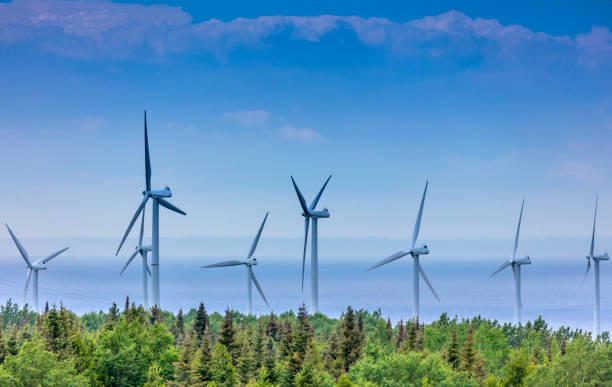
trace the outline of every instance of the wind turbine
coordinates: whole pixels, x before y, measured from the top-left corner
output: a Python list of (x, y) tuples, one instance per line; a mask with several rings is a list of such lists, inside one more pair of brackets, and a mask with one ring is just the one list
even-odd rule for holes
[(151, 247), (142, 245), (144, 230), (145, 208), (143, 208), (139, 240), (138, 244), (135, 248), (135, 252), (131, 255), (121, 271), (120, 275), (124, 274), (123, 273), (136, 256), (139, 255), (142, 257), (142, 288), (143, 300), (142, 305), (148, 310), (148, 280), (147, 275), (150, 276), (151, 272), (148, 265), (147, 259), (147, 255), (150, 250), (151, 252)]
[(304, 282), (305, 256), (307, 244), (309, 223), (312, 218), (311, 264), (311, 307), (312, 313), (319, 313), (318, 298), (318, 218), (329, 218), (330, 215), (327, 207), (320, 211), (315, 210), (317, 204), (332, 175), (330, 175), (327, 179), (309, 207), (308, 208), (306, 202), (293, 177), (291, 179), (303, 211), (302, 215), (305, 219), (305, 232), (302, 267), (301, 284), (301, 288), (303, 293)]
[(510, 266), (513, 271), (515, 283), (515, 324), (519, 324), (521, 320), (521, 311), (522, 307), (521, 296), (521, 265), (531, 264), (530, 256), (526, 256), (523, 258), (516, 258), (516, 253), (517, 249), (522, 217), (525, 202), (525, 198), (523, 198), (521, 209), (518, 221), (517, 229), (515, 237), (512, 259), (505, 262), (495, 271), (490, 275), (491, 277)]
[(594, 278), (595, 294), (594, 317), (594, 334), (597, 336), (600, 332), (600, 285), (599, 262), (603, 260), (610, 260), (607, 251), (600, 255), (594, 255), (594, 250), (595, 230), (598, 202), (598, 198), (597, 196), (596, 201), (591, 242), (589, 253), (586, 257), (587, 261), (587, 266), (585, 274), (585, 280), (588, 274), (591, 264), (591, 259), (593, 260), (594, 266)]
[(246, 260), (242, 261), (234, 260), (226, 261), (209, 265), (201, 266), (203, 268), (211, 268), (233, 266), (244, 265), (247, 269), (247, 315), (252, 315), (252, 283), (254, 283), (258, 291), (268, 307), (271, 308), (265, 296), (261, 287), (252, 270), (252, 266), (257, 265), (257, 260), (253, 256), (269, 213), (266, 214), (253, 242), (246, 258)]
[(34, 273), (33, 284), (34, 309), (38, 312), (38, 272), (41, 270), (46, 270), (47, 268), (46, 264), (59, 255), (66, 251), (70, 247), (67, 247), (52, 254), (44, 258), (42, 258), (32, 263), (30, 260), (28, 253), (7, 224), (5, 225), (25, 262), (27, 266), (27, 273), (23, 296), (23, 304), (25, 304), (29, 282), (33, 272)]
[(426, 244), (419, 247), (415, 247), (419, 233), (423, 210), (426, 195), (428, 186), (428, 181), (427, 181), (424, 189), (413, 233), (411, 246), (410, 248), (396, 253), (382, 260), (371, 267), (367, 270), (369, 271), (410, 254), (413, 259), (413, 318), (416, 320), (419, 316), (419, 273), (420, 273), (435, 297), (439, 302), (439, 298), (433, 287), (427, 277), (419, 261), (420, 255), (424, 255), (429, 254), (429, 250)]
[(152, 254), (152, 281), (153, 305), (160, 306), (159, 271), (159, 205), (164, 207), (179, 214), (186, 215), (186, 213), (175, 206), (165, 199), (172, 197), (172, 192), (168, 186), (164, 186), (161, 190), (151, 190), (151, 168), (149, 152), (146, 113), (145, 109), (144, 118), (145, 161), (145, 181), (146, 185), (145, 189), (142, 193), (144, 197), (129, 224), (126, 231), (116, 252), (118, 254), (129, 233), (138, 217), (145, 207), (145, 206), (150, 197), (153, 203), (152, 216), (152, 244), (151, 248)]

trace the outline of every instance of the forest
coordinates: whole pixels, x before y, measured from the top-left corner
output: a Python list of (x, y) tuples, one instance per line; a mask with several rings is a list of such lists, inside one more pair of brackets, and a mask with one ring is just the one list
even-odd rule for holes
[(174, 314), (155, 307), (149, 310), (130, 302), (128, 297), (122, 309), (115, 304), (107, 311), (92, 312), (79, 316), (60, 305), (46, 305), (44, 312), (39, 314), (8, 301), (0, 307), (0, 386), (344, 386), (612, 386), (612, 346), (607, 332), (595, 338), (589, 333), (564, 327), (552, 330), (542, 318), (517, 326), (479, 318), (459, 319), (442, 314), (437, 321), (424, 324), (418, 321), (399, 321), (394, 324), (379, 311), (355, 310), (349, 306), (337, 320), (321, 314), (309, 315), (305, 306), (277, 315), (247, 316), (228, 309), (223, 313), (208, 313), (204, 305)]

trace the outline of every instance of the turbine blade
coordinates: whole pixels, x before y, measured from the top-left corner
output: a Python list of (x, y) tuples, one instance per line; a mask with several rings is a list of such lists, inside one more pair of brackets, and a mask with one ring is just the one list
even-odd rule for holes
[(21, 255), (25, 261), (27, 266), (31, 268), (31, 264), (29, 258), (29, 257), (25, 249), (9, 227), (8, 224), (4, 223), (9, 232)]
[(140, 248), (142, 247), (142, 243), (144, 232), (144, 228), (145, 216), (146, 208), (147, 207), (143, 208), (141, 220), (141, 225), (139, 239), (138, 247)]
[(123, 273), (136, 256), (140, 253), (139, 252), (138, 250), (131, 255), (126, 263), (122, 269), (120, 273), (121, 276)]
[(22, 306), (25, 305), (25, 302), (30, 279), (33, 271), (31, 268), (28, 268), (27, 273), (23, 296)]
[(511, 262), (507, 260), (507, 261), (503, 263), (500, 267), (491, 274), (490, 277), (494, 276), (494, 275), (503, 270), (507, 267), (511, 265)]
[(440, 300), (438, 296), (430, 282), (427, 277), (421, 265), (420, 266), (420, 262), (418, 262), (418, 267), (421, 275), (425, 281), (435, 297), (438, 301), (439, 303), (440, 301)]
[(42, 258), (42, 263), (45, 264), (64, 252), (70, 248), (68, 247), (65, 248), (55, 253), (54, 253), (43, 259)]
[(158, 200), (159, 204), (168, 209), (177, 213), (184, 215), (186, 215), (186, 213), (166, 200), (162, 198), (159, 198)]
[(245, 261), (231, 260), (230, 261), (226, 261), (208, 265), (201, 266), (201, 268), (208, 268), (221, 267), (232, 266), (241, 265), (246, 263)]
[(309, 223), (310, 218), (306, 216), (305, 221), (305, 236), (304, 240), (303, 257), (302, 263), (301, 282), (301, 290), (303, 293), (304, 283), (305, 261), (305, 257), (308, 237)]
[(308, 215), (309, 213), (306, 202), (294, 179), (292, 175), (291, 178), (295, 190), (304, 213), (304, 215)]
[(119, 252), (129, 233), (140, 213), (144, 208), (149, 198), (148, 194), (147, 196), (144, 197), (130, 222), (124, 235), (116, 252), (117, 256)]
[(594, 252), (594, 240), (595, 236), (596, 220), (598, 204), (598, 197), (597, 195), (596, 201), (594, 217), (593, 224), (592, 236), (590, 248), (590, 256), (593, 256)]
[(149, 265), (147, 265), (147, 271), (150, 277), (152, 275), (151, 272)]
[(416, 221), (414, 230), (413, 231), (412, 243), (411, 248), (414, 248), (417, 239), (419, 234), (420, 226), (421, 222), (424, 203), (428, 186), (428, 182), (427, 180), (425, 187), (420, 205), (419, 210)]
[(521, 224), (523, 211), (525, 202), (525, 198), (523, 198), (520, 214), (517, 227), (514, 244), (513, 254), (512, 258), (515, 259), (516, 257), (516, 253), (518, 245), (518, 242)]
[(398, 259), (407, 255), (410, 254), (410, 251), (400, 251), (380, 261), (374, 265), (367, 269), (369, 271)]
[(330, 176), (329, 176), (320, 190), (311, 204), (308, 210), (310, 212), (311, 212), (315, 209), (322, 194), (332, 176), (330, 173)]
[(249, 265), (249, 273), (253, 282), (255, 285), (261, 296), (265, 302), (269, 309), (272, 309), (266, 298), (260, 285), (253, 272), (251, 267)]
[(586, 280), (588, 274), (591, 266), (591, 259), (589, 258), (586, 260), (588, 261), (587, 266), (585, 273), (584, 279)]
[(267, 219), (269, 213), (267, 212), (261, 224), (257, 234), (253, 242), (248, 254), (247, 259), (250, 259), (254, 253), (261, 235), (263, 229)]
[(145, 170), (146, 188), (147, 192), (151, 190), (151, 170), (150, 159), (148, 139), (147, 121), (146, 114), (146, 109), (144, 115), (144, 125), (145, 147)]

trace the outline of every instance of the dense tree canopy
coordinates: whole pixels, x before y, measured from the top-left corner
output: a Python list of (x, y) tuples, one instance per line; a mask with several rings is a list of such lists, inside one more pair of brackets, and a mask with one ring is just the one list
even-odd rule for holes
[(607, 332), (594, 339), (589, 333), (563, 327), (553, 331), (542, 318), (517, 326), (481, 319), (450, 319), (445, 313), (436, 321), (427, 324), (417, 321), (398, 322), (395, 326), (378, 311), (373, 313), (348, 307), (338, 320), (320, 314), (309, 315), (305, 306), (300, 306), (296, 314), (289, 312), (258, 317), (244, 315), (228, 309), (223, 315), (216, 313), (208, 314), (203, 304), (184, 313), (181, 309), (177, 315), (154, 307), (148, 311), (127, 301), (122, 312), (115, 303), (107, 312), (92, 312), (79, 317), (62, 306), (47, 306), (41, 315), (8, 301), (0, 310), (0, 386), (261, 386), (542, 386), (607, 386), (612, 379), (612, 349)]

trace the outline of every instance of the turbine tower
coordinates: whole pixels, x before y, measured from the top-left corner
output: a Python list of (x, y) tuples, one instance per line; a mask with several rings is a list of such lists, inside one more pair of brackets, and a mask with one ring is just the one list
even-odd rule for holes
[(419, 247), (415, 247), (419, 233), (423, 210), (426, 195), (428, 186), (428, 182), (427, 180), (422, 197), (413, 233), (411, 246), (410, 248), (396, 253), (382, 260), (371, 267), (367, 270), (369, 271), (403, 257), (409, 254), (413, 259), (413, 318), (416, 320), (419, 316), (419, 272), (437, 300), (439, 301), (439, 298), (427, 277), (419, 261), (420, 255), (424, 255), (429, 254), (429, 250), (426, 244)]
[(201, 268), (209, 268), (233, 266), (244, 265), (247, 269), (247, 315), (252, 315), (252, 283), (254, 283), (257, 289), (268, 308), (272, 309), (269, 304), (258, 281), (253, 273), (252, 266), (257, 265), (257, 260), (253, 256), (269, 213), (266, 214), (253, 242), (247, 256), (245, 261), (231, 260), (209, 265), (201, 266)]
[(318, 296), (318, 218), (329, 218), (330, 215), (327, 207), (320, 211), (315, 210), (317, 204), (332, 175), (330, 175), (327, 179), (309, 207), (308, 208), (306, 202), (293, 177), (291, 179), (303, 211), (302, 215), (305, 219), (305, 232), (302, 267), (301, 278), (301, 288), (303, 293), (304, 283), (305, 257), (306, 252), (309, 224), (312, 218), (311, 264), (311, 309), (312, 313), (319, 313)]
[(601, 260), (610, 260), (607, 251), (600, 255), (594, 255), (594, 249), (595, 231), (596, 221), (598, 202), (598, 198), (596, 198), (595, 212), (594, 217), (592, 235), (590, 248), (588, 257), (586, 255), (587, 262), (587, 266), (585, 274), (585, 280), (588, 274), (591, 264), (591, 260), (593, 260), (594, 266), (594, 279), (595, 293), (594, 316), (594, 328), (593, 326), (595, 336), (598, 336), (600, 332), (600, 279), (599, 264)]
[(503, 270), (507, 267), (511, 267), (514, 275), (515, 285), (515, 302), (514, 315), (515, 324), (518, 325), (521, 320), (521, 311), (522, 307), (521, 296), (521, 266), (527, 264), (531, 264), (530, 256), (526, 256), (523, 258), (516, 258), (516, 253), (517, 249), (522, 217), (525, 202), (525, 198), (523, 198), (521, 209), (518, 221), (517, 229), (514, 242), (514, 246), (512, 260), (508, 260), (502, 264), (499, 268), (490, 275), (491, 277)]
[(11, 236), (27, 266), (27, 273), (23, 296), (23, 303), (25, 306), (25, 302), (30, 279), (34, 272), (33, 285), (33, 294), (35, 310), (38, 312), (38, 272), (41, 270), (46, 270), (47, 268), (46, 264), (59, 255), (68, 250), (68, 247), (58, 251), (44, 258), (42, 258), (32, 263), (25, 249), (7, 224), (5, 224)]
[(151, 247), (142, 245), (144, 230), (145, 208), (143, 208), (139, 240), (138, 244), (135, 248), (135, 252), (131, 255), (126, 263), (122, 269), (120, 275), (122, 275), (125, 270), (137, 255), (140, 255), (142, 259), (142, 292), (143, 298), (142, 305), (147, 309), (149, 308), (148, 303), (148, 277), (146, 276), (151, 276), (151, 272), (148, 265), (147, 258), (148, 252), (151, 251)]
[(164, 186), (161, 190), (151, 190), (151, 168), (149, 152), (146, 114), (145, 110), (144, 117), (145, 162), (145, 181), (146, 185), (145, 189), (142, 193), (144, 197), (129, 224), (126, 231), (116, 252), (118, 254), (129, 233), (138, 217), (144, 209), (147, 202), (151, 197), (152, 201), (152, 244), (151, 248), (152, 254), (152, 297), (153, 305), (160, 307), (159, 268), (159, 207), (160, 205), (179, 214), (186, 215), (186, 213), (175, 206), (165, 199), (172, 197), (172, 192), (168, 186)]

